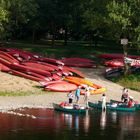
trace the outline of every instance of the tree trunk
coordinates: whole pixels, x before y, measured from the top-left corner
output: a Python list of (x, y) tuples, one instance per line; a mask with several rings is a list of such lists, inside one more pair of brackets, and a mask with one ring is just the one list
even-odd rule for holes
[(51, 44), (53, 48), (55, 45), (55, 26), (52, 22), (52, 43)]
[(66, 47), (67, 43), (68, 35), (68, 30), (66, 26), (65, 30), (64, 39), (64, 44)]
[(91, 31), (89, 35), (90, 43), (90, 47), (92, 47), (92, 42), (93, 44), (92, 39), (92, 33)]
[[(125, 59), (124, 61), (124, 76), (127, 76), (129, 73), (129, 66), (126, 62), (125, 64)], [(123, 45), (124, 57), (127, 57), (127, 45)]]
[(34, 43), (35, 39), (36, 30), (34, 29), (33, 28), (32, 39), (32, 43)]

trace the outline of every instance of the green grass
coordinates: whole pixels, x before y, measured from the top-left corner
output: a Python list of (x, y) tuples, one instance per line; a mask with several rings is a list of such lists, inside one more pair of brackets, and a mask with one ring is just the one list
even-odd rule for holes
[(0, 96), (28, 96), (34, 94), (30, 92), (15, 92), (11, 91), (13, 92), (7, 91), (2, 91), (4, 92), (0, 91)]
[(122, 77), (113, 78), (110, 80), (125, 87), (133, 90), (140, 91), (140, 75), (138, 74), (133, 74), (126, 76), (127, 77), (121, 76)]

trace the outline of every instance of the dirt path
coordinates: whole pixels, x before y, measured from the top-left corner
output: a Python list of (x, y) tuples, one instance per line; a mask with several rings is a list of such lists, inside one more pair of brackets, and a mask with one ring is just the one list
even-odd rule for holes
[[(66, 101), (67, 99), (66, 93), (52, 93), (46, 92), (44, 93), (41, 88), (38, 88), (39, 84), (39, 83), (29, 80), (8, 74), (0, 72), (0, 91), (5, 92), (29, 92), (33, 93), (32, 95), (28, 96), (23, 96), (11, 97), (0, 96), (0, 109), (13, 109), (21, 107), (52, 107), (52, 104), (53, 102), (58, 103), (62, 101)], [(106, 88), (107, 89), (106, 93), (107, 97), (107, 100), (113, 99), (120, 100), (122, 88), (124, 88), (108, 80), (103, 77), (104, 68), (92, 69), (80, 69), (82, 68), (78, 69), (85, 74), (87, 79), (88, 79), (101, 86)], [(140, 93), (135, 91), (129, 90), (129, 95), (132, 95), (139, 103), (140, 101)], [(90, 101), (96, 101), (100, 100), (101, 96), (101, 94), (97, 95), (94, 95), (90, 96)], [(82, 104), (84, 103), (83, 98), (81, 95), (80, 102)]]

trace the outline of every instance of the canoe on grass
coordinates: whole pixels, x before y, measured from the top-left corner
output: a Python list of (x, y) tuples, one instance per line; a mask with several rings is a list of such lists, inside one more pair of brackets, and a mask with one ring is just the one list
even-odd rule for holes
[[(111, 102), (110, 104), (109, 102), (106, 107), (107, 110), (117, 111), (130, 112), (134, 112), (136, 109), (136, 107), (133, 107), (129, 108), (123, 105), (112, 106)], [(102, 104), (100, 103), (96, 103), (88, 102), (89, 107), (93, 108), (102, 109)]]
[(79, 109), (75, 109), (71, 106), (72, 107), (67, 106), (69, 107), (65, 106), (67, 107), (63, 107), (58, 104), (53, 103), (53, 107), (55, 110), (64, 112), (69, 113), (75, 113), (79, 114), (82, 113), (86, 113), (86, 109), (84, 108)]

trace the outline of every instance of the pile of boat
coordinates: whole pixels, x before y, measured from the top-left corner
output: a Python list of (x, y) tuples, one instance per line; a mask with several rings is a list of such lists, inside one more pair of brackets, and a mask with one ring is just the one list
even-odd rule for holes
[(105, 89), (100, 86), (95, 84), (90, 81), (86, 80), (84, 74), (77, 70), (68, 66), (65, 65), (68, 61), (74, 64), (81, 66), (89, 67), (93, 67), (94, 65), (92, 62), (92, 60), (80, 58), (67, 58), (60, 60), (49, 58), (39, 55), (26, 51), (14, 48), (0, 47), (0, 71), (8, 73), (14, 75), (22, 77), (39, 82), (44, 89), (44, 90), (51, 91), (65, 92), (72, 91), (76, 90), (79, 85), (83, 85), (83, 86), (87, 85), (91, 87), (92, 88), (91, 93), (94, 94), (101, 93), (105, 91)]
[(129, 71), (131, 72), (129, 73), (140, 73), (140, 56), (134, 55), (128, 55), (126, 59), (124, 56), (124, 54), (114, 53), (110, 54), (101, 54), (97, 57), (104, 59), (104, 60), (103, 64), (107, 67), (105, 71), (105, 76), (106, 78), (115, 77), (122, 75), (124, 72), (124, 62), (127, 61), (125, 62), (129, 63), (130, 67)]

